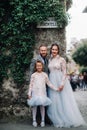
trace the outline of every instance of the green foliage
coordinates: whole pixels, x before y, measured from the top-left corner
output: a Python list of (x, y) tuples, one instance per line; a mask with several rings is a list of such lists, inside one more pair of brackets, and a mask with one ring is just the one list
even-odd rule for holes
[(84, 74), (82, 73), (86, 72), (87, 74), (87, 67), (81, 67), (80, 69), (80, 73)]
[(63, 28), (67, 25), (68, 21), (68, 16), (65, 11), (63, 1), (57, 0), (14, 0), (1, 0), (0, 5), (0, 26), (1, 24), (0, 31), (0, 74), (0, 83), (2, 83), (3, 79), (4, 78), (8, 78), (9, 76), (7, 72), (9, 68), (11, 71), (10, 77), (11, 75), (14, 79), (14, 80), (19, 86), (23, 84), (25, 80), (25, 72), (26, 70), (29, 66), (31, 59), (32, 58), (35, 44), (35, 31), (37, 24), (38, 23), (42, 22), (48, 18), (50, 17), (54, 17), (58, 24), (58, 29)]
[(72, 57), (75, 61), (76, 63), (82, 66), (87, 66), (87, 40), (85, 43), (81, 44), (77, 50), (73, 53)]

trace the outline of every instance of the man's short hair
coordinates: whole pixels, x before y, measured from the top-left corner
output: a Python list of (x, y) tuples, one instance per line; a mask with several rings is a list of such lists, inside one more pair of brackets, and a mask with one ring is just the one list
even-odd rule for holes
[(47, 49), (47, 46), (43, 44), (42, 43), (39, 47), (39, 49), (42, 47), (46, 47)]

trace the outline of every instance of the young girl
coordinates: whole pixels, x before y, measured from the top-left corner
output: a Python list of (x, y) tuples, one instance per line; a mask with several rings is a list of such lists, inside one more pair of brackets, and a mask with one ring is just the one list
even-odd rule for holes
[(27, 100), (28, 104), (28, 105), (32, 106), (33, 120), (33, 126), (36, 127), (37, 127), (36, 117), (37, 111), (37, 106), (40, 106), (41, 118), (42, 118), (41, 123), (41, 127), (44, 127), (45, 125), (44, 119), (45, 117), (45, 106), (50, 105), (52, 103), (50, 99), (47, 97), (46, 90), (46, 84), (56, 91), (58, 91), (58, 88), (54, 87), (50, 82), (46, 73), (44, 72), (43, 71), (43, 63), (41, 61), (37, 61), (35, 65), (36, 72), (31, 75), (31, 78), (29, 87), (28, 96), (29, 99)]

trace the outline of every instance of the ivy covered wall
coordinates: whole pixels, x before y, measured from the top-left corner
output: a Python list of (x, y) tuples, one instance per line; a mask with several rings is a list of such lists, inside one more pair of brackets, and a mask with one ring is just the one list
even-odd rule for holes
[[(27, 0), (1, 0), (0, 3), (0, 16), (1, 14), (0, 21), (0, 45), (0, 84), (2, 84), (3, 78), (7, 78), (10, 76), (12, 76), (14, 80), (17, 84), (19, 86), (23, 84), (24, 84), (25, 78), (24, 79), (25, 71), (29, 65), (33, 54), (35, 43), (35, 34), (37, 23), (39, 23), (45, 20), (49, 17), (54, 17), (57, 22), (58, 26), (58, 29), (63, 29), (68, 23), (68, 16), (66, 12), (65, 11), (65, 7), (64, 2), (66, 2), (67, 7), (70, 6), (71, 0)], [(9, 67), (11, 71), (9, 75), (8, 71), (8, 69)]]
[[(3, 109), (5, 105), (11, 110), (15, 113), (15, 111), (12, 106), (14, 106), (14, 104), (20, 104), (20, 102), (18, 96), (23, 98), (21, 99), (23, 99), (22, 103), (26, 104), (25, 101), (26, 97), (25, 95), (21, 96), (21, 94), (24, 94), (24, 89), (21, 89), (24, 87), (26, 79), (25, 74), (26, 71), (29, 66), (30, 63), (33, 56), (33, 53), (35, 49), (35, 47), (40, 41), (38, 36), (40, 33), (37, 28), (37, 24), (42, 22), (46, 20), (50, 17), (54, 17), (57, 23), (58, 29), (57, 27), (58, 32), (56, 34), (60, 35), (60, 42), (61, 40), (63, 44), (66, 37), (62, 37), (61, 34), (64, 36), (64, 32), (65, 28), (68, 23), (68, 15), (66, 11), (70, 8), (72, 1), (73, 0), (0, 0), (0, 99), (1, 103), (0, 104)], [(10, 88), (8, 92), (2, 88), (5, 86), (11, 83), (6, 82), (3, 82), (3, 80), (11, 78), (12, 76), (13, 80), (11, 80), (11, 82), (15, 82), (17, 86), (17, 90), (15, 90), (15, 85), (10, 84)], [(46, 34), (40, 37), (42, 41)], [(11, 94), (10, 91), (13, 92), (14, 89), (15, 93)], [(49, 29), (45, 32), (49, 34)], [(55, 33), (53, 30), (51, 35)], [(7, 109), (6, 107), (6, 111), (9, 111)], [(48, 37), (47, 41), (50, 38)], [(15, 94), (18, 92), (18, 95)], [(2, 92), (3, 90), (3, 94), (2, 96)], [(41, 34), (44, 34), (44, 30), (43, 33)]]

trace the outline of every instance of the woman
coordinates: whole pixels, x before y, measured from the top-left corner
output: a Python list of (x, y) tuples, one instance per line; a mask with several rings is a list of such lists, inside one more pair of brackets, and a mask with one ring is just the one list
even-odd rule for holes
[(76, 127), (81, 125), (85, 125), (85, 123), (82, 117), (75, 100), (74, 97), (69, 81), (67, 77), (66, 76), (66, 63), (64, 59), (64, 58), (59, 55), (59, 46), (56, 44), (52, 44), (50, 52), (51, 52), (51, 56), (49, 60), (49, 65), (48, 65), (50, 73), (49, 76), (49, 78), (53, 85), (57, 87), (58, 86), (59, 86), (59, 90), (61, 91), (57, 92), (56, 92), (52, 90), (49, 87), (48, 91), (48, 95), (50, 98), (52, 102), (52, 104), (48, 107), (48, 111), (47, 112), (49, 117), (53, 123), (54, 126), (57, 127)]

